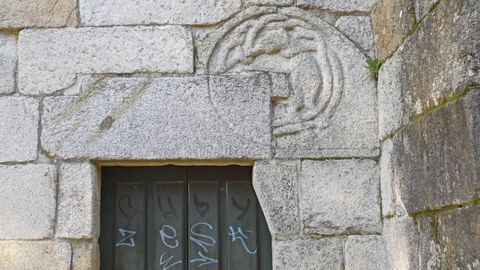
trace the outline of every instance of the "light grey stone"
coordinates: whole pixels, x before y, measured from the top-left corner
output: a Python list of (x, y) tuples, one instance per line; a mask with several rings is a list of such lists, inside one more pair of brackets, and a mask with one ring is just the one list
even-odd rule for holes
[(421, 21), (424, 17), (439, 0), (414, 0), (415, 11), (416, 19), (417, 21)]
[(56, 203), (56, 170), (54, 166), (50, 165), (12, 165), (10, 166), (0, 166), (0, 194), (2, 194), (2, 203), (0, 207), (0, 229), (0, 239), (43, 239), (51, 236), (53, 231)]
[(74, 270), (92, 270), (99, 269), (100, 265), (99, 264), (99, 250), (98, 243), (82, 242), (78, 243), (74, 242), (72, 246), (73, 251), (71, 269)]
[(98, 0), (94, 1), (88, 0), (79, 0), (82, 23), (86, 25), (93, 25), (97, 26), (104, 25), (124, 25), (149, 24), (213, 24), (226, 19), (241, 8), (241, 0), (215, 1), (208, 1), (186, 0), (180, 1), (174, 0), (152, 1), (109, 0)]
[(372, 27), (370, 17), (364, 16), (342, 16), (336, 21), (335, 26), (348, 37), (356, 43), (363, 51), (367, 52), (369, 56), (373, 58), (375, 55), (373, 40)]
[(253, 185), (270, 229), (271, 235), (282, 234), (292, 234), (300, 232), (300, 224), (298, 198), (298, 178), (300, 163), (299, 161), (284, 161), (275, 160), (271, 161), (260, 161), (256, 162), (253, 171)]
[(254, 5), (262, 5), (281, 6), (285, 6), (292, 5), (294, 2), (294, 0), (244, 0), (244, 2), (247, 6)]
[(261, 159), (270, 157), (270, 82), (267, 74), (248, 74), (232, 76), (162, 77), (157, 78), (141, 77), (92, 78), (84, 83), (81, 97), (45, 97), (44, 102), (42, 124), (42, 147), (53, 156), (67, 158), (110, 159), (205, 159), (238, 158)]
[(97, 229), (99, 222), (99, 192), (100, 184), (97, 177), (96, 168), (93, 164), (87, 163), (62, 163), (59, 169), (59, 188), (57, 218), (56, 237), (75, 239), (88, 239), (95, 238), (99, 235)]
[(331, 11), (342, 11), (346, 12), (351, 11), (370, 11), (372, 7), (376, 2), (376, 0), (317, 0), (296, 0), (298, 6), (305, 7), (312, 7), (330, 10)]
[(10, 93), (14, 91), (15, 83), (15, 76), (17, 59), (16, 46), (16, 36), (11, 34), (6, 34), (0, 33), (0, 94), (6, 93)]
[(16, 0), (2, 0), (0, 7), (0, 28), (10, 28), (14, 29), (30, 27), (51, 27), (74, 26), (77, 24), (76, 0), (24, 0), (20, 1)]
[(287, 74), (281, 73), (272, 72), (270, 75), (272, 83), (272, 98), (277, 99), (287, 99), (290, 93), (290, 85), (289, 78)]
[(69, 243), (49, 241), (0, 241), (0, 270), (63, 270), (69, 270), (71, 261), (71, 248)]
[(43, 93), (53, 93), (73, 85), (78, 74), (105, 73), (135, 73), (139, 72), (188, 73), (193, 71), (193, 46), (190, 32), (181, 26), (156, 26), (154, 27), (117, 27), (95, 28), (34, 29), (21, 31), (19, 39), (19, 64), (18, 85), (21, 93), (31, 95)]
[[(200, 68), (206, 68), (207, 72), (216, 74), (252, 71), (263, 71), (284, 73), (289, 75), (289, 83), (292, 89), (288, 98), (275, 100), (273, 127), (276, 156), (280, 158), (312, 158), (350, 156), (378, 156), (378, 146), (375, 84), (365, 66), (366, 58), (358, 48), (335, 28), (323, 20), (297, 8), (286, 8), (274, 9), (253, 7), (246, 10), (214, 31), (198, 33), (198, 64)], [(250, 41), (250, 36), (259, 37)]]
[(342, 250), (344, 245), (344, 240), (333, 238), (326, 238), (324, 239), (273, 241), (272, 250), (273, 269), (280, 270), (292, 270), (290, 269), (302, 270), (321, 269), (338, 270), (343, 269), (343, 254)]
[(372, 236), (349, 236), (345, 244), (345, 270), (387, 270), (391, 269), (387, 255), (386, 244), (382, 236), (370, 235)]
[(402, 89), (403, 81), (407, 75), (406, 74), (399, 55), (395, 55), (386, 61), (381, 67), (378, 79), (378, 103), (379, 125), (379, 135), (381, 139), (383, 139), (391, 135), (404, 124), (408, 123), (409, 117), (406, 112)]
[(379, 191), (378, 166), (374, 161), (366, 160), (340, 160), (318, 161), (307, 160), (302, 162), (301, 190), (300, 204), (304, 228), (304, 232), (326, 235), (342, 233), (373, 233), (381, 231), (381, 221)]
[(388, 219), (384, 221), (383, 235), (385, 239), (388, 260), (391, 265), (391, 269), (423, 269), (418, 267), (418, 261), (419, 255), (417, 252), (419, 247), (417, 243), (419, 236), (413, 220), (409, 217), (402, 217), (400, 218)]
[(392, 160), (392, 155), (393, 145), (391, 140), (386, 140), (382, 146), (382, 151), (379, 163), (380, 169), (381, 199), (382, 197), (382, 212), (384, 216), (393, 216), (395, 213), (394, 193), (393, 186), (393, 181), (394, 176)]
[(394, 167), (394, 159), (395, 155), (393, 151), (393, 143), (391, 139), (387, 139), (383, 144), (382, 148), (382, 152), (379, 163), (380, 169), (381, 196), (382, 200), (382, 212), (384, 217), (402, 216), (406, 215), (406, 210), (404, 205), (400, 197), (399, 189), (400, 183), (398, 179), (397, 180), (399, 172), (395, 172)]
[(480, 229), (480, 206), (476, 205), (471, 205), (451, 210), (447, 210), (426, 215), (417, 215), (414, 220), (408, 217), (397, 219), (387, 220), (384, 224), (384, 233), (387, 245), (387, 249), (392, 265), (392, 269), (478, 269), (480, 266), (479, 252), (480, 248), (480, 238), (478, 232)]
[(34, 160), (37, 158), (38, 133), (39, 109), (38, 101), (32, 98), (22, 97), (12, 97), (0, 97), (0, 162), (22, 162)]

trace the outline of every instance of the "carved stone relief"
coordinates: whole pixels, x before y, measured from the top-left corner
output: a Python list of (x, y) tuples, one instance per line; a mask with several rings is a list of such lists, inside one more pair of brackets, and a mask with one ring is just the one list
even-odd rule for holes
[[(376, 113), (375, 90), (373, 82), (368, 76), (364, 64), (365, 58), (357, 48), (329, 24), (297, 8), (274, 9), (270, 8), (250, 8), (230, 21), (210, 35), (212, 47), (205, 65), (207, 72), (213, 74), (265, 71), (275, 74), (272, 78), (274, 88), (278, 73), (285, 74), (290, 90), (288, 94), (276, 95), (277, 90), (272, 88), (274, 107), (272, 131), (276, 144), (277, 156), (311, 157), (349, 155), (376, 155)], [(342, 121), (347, 118), (358, 120), (348, 123)]]
[(335, 52), (326, 45), (321, 33), (315, 30), (311, 23), (301, 18), (295, 17), (290, 14), (279, 14), (273, 13), (264, 15), (244, 21), (235, 27), (219, 42), (208, 67), (211, 73), (224, 73), (245, 70), (262, 70), (286, 73), (290, 75), (290, 84), (292, 88), (292, 93), (287, 99), (277, 101), (277, 112), (273, 121), (273, 134), (278, 137), (309, 129), (324, 128), (329, 125), (329, 120), (340, 100), (342, 92), (343, 71), (339, 60)]

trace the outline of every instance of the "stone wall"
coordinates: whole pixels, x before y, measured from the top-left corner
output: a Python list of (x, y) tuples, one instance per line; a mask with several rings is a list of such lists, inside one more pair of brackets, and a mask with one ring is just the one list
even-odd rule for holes
[[(479, 85), (478, 8), (474, 0), (407, 1), (259, 0), (197, 1), (67, 0), (4, 0), (0, 6), (0, 195), (0, 269), (97, 269), (101, 253), (98, 248), (101, 168), (108, 165), (222, 165), (235, 164), (253, 166), (253, 184), (273, 237), (273, 265), (275, 269), (426, 269), (478, 269), (478, 240), (479, 235), (480, 145)], [(366, 66), (369, 57), (382, 59), (378, 85)]]
[(384, 233), (393, 269), (480, 269), (480, 65), (479, 31), (480, 27), (480, 6), (478, 1), (441, 0), (437, 1), (392, 1), (384, 0), (377, 4), (372, 15), (373, 27), (380, 60), (384, 60), (379, 75), (378, 87), (380, 136), (382, 144), (381, 169), (382, 201), (384, 220)]

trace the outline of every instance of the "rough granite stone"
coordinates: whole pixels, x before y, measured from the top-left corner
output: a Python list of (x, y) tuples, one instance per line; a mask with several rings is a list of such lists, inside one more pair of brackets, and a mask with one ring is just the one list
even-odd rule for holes
[(99, 261), (99, 250), (98, 243), (82, 242), (78, 243), (74, 242), (72, 245), (73, 252), (72, 259), (72, 270), (92, 270), (100, 268)]
[(374, 58), (375, 56), (375, 50), (373, 42), (372, 26), (370, 17), (364, 16), (342, 16), (336, 21), (335, 26), (343, 33), (353, 41), (365, 52), (371, 57)]
[(79, 0), (80, 8), (81, 20), (83, 24), (95, 26), (110, 25), (160, 24), (184, 24), (188, 25), (195, 24), (213, 24), (226, 19), (241, 8), (241, 0), (215, 1), (208, 1), (186, 0), (181, 1), (173, 0), (151, 1), (111, 0)]
[(415, 12), (412, 0), (379, 0), (372, 9), (372, 24), (378, 59), (383, 62), (387, 58), (393, 54), (404, 41), (413, 28), (415, 21)]
[(418, 21), (422, 20), (425, 16), (439, 0), (414, 0), (415, 10), (416, 20)]
[(0, 7), (0, 29), (5, 28), (5, 29), (12, 28), (14, 29), (32, 27), (52, 27), (73, 26), (77, 25), (77, 20), (76, 1), (74, 0), (2, 0)]
[(435, 250), (438, 252), (437, 257), (439, 260), (437, 269), (480, 269), (480, 258), (479, 254), (480, 248), (480, 205), (458, 209), (453, 211), (447, 211), (443, 212), (438, 215), (438, 228), (432, 228), (433, 232), (437, 232), (436, 238), (432, 237), (437, 247)]
[(42, 123), (43, 128), (41, 142), (44, 149), (53, 156), (67, 158), (110, 159), (205, 159), (238, 158), (260, 159), (270, 157), (270, 82), (268, 74), (256, 74), (247, 75), (182, 77), (115, 77), (94, 77), (84, 82), (81, 97), (46, 97), (44, 101)]
[(394, 176), (392, 160), (392, 155), (393, 145), (392, 141), (389, 139), (383, 142), (381, 154), (379, 163), (380, 169), (380, 182), (381, 188), (382, 208), (382, 212), (383, 216), (391, 216), (395, 215), (395, 205)]
[(343, 269), (343, 252), (344, 240), (336, 238), (323, 238), (325, 239), (273, 241), (272, 250), (273, 269), (282, 270), (291, 270), (289, 269), (302, 270), (321, 269), (338, 270)]
[(271, 235), (282, 234), (290, 234), (299, 233), (300, 229), (300, 224), (298, 198), (298, 177), (300, 165), (300, 161), (284, 161), (274, 160), (272, 161), (257, 161), (254, 166), (253, 173), (253, 185), (270, 229)]
[(458, 204), (471, 201), (480, 197), (480, 90), (473, 90), (467, 95), (432, 112), (403, 129), (393, 140), (393, 166), (399, 186), (399, 193), (409, 214), (413, 214), (422, 211), (436, 209), (453, 204)]
[(99, 207), (99, 190), (100, 184), (97, 178), (96, 168), (93, 164), (87, 163), (63, 163), (59, 168), (59, 188), (57, 218), (56, 237), (74, 239), (89, 239), (98, 237), (98, 233), (97, 229), (98, 225), (99, 215), (98, 211)]
[(386, 239), (387, 248), (393, 269), (479, 269), (480, 265), (480, 260), (478, 256), (478, 250), (480, 250), (480, 239), (479, 235), (480, 225), (480, 206), (477, 205), (444, 211), (439, 213), (416, 217), (415, 222), (410, 218), (393, 219), (385, 221), (384, 235)]
[(307, 160), (302, 162), (301, 190), (300, 202), (304, 228), (304, 232), (326, 235), (342, 233), (375, 233), (381, 231), (381, 220), (379, 194), (379, 186), (378, 167), (376, 162), (368, 160), (340, 160), (318, 161)]
[(344, 12), (359, 11), (370, 11), (373, 5), (375, 4), (376, 0), (296, 0), (298, 6), (305, 7), (311, 7), (325, 9), (331, 11), (340, 11)]
[(409, 116), (406, 111), (403, 91), (402, 87), (406, 76), (403, 64), (400, 58), (396, 55), (389, 59), (381, 66), (378, 79), (378, 104), (379, 126), (379, 135), (381, 140), (393, 134), (402, 126), (408, 123), (409, 119)]
[(249, 6), (254, 5), (262, 5), (281, 6), (288, 6), (293, 4), (294, 2), (294, 0), (244, 0), (245, 5)]
[[(378, 135), (375, 84), (365, 66), (366, 58), (360, 50), (346, 37), (324, 20), (300, 9), (291, 7), (278, 9), (263, 7), (252, 7), (239, 14), (218, 28), (207, 33), (198, 33), (198, 67), (211, 74), (236, 73), (251, 71), (277, 72), (287, 74), (291, 88), (290, 95), (282, 99), (274, 99), (273, 130), (276, 158), (313, 158), (355, 156), (378, 156)], [(258, 37), (250, 42), (250, 36)]]
[(390, 269), (390, 263), (387, 256), (386, 245), (384, 238), (381, 236), (372, 235), (370, 236), (349, 236), (345, 244), (345, 270), (386, 270)]
[(49, 237), (53, 234), (53, 229), (55, 216), (56, 200), (56, 170), (54, 166), (50, 165), (13, 165), (9, 166), (0, 166), (0, 194), (2, 194), (2, 203), (0, 206), (0, 239), (41, 239)]
[(0, 241), (0, 270), (54, 270), (69, 270), (71, 261), (71, 248), (69, 243), (48, 241)]
[[(420, 28), (414, 36), (406, 42), (380, 70), (379, 89), (380, 126), (381, 136), (398, 128), (408, 120), (416, 115), (421, 114), (461, 94), (467, 89), (480, 84), (480, 48), (477, 41), (479, 37), (480, 21), (480, 6), (476, 0), (457, 1), (453, 0), (440, 1), (433, 13), (425, 18)], [(389, 118), (382, 119), (385, 115)]]
[(26, 97), (0, 97), (0, 162), (22, 162), (34, 160), (37, 158), (38, 133), (39, 111), (39, 104), (35, 99)]
[(193, 48), (191, 34), (185, 28), (178, 26), (156, 26), (154, 27), (117, 27), (95, 28), (34, 29), (21, 31), (19, 39), (19, 68), (18, 81), (20, 93), (31, 95), (45, 93), (53, 93), (71, 86), (75, 83), (77, 75), (81, 74), (102, 73), (136, 73), (140, 72), (183, 73), (193, 72)]
[[(417, 252), (419, 249), (418, 241), (420, 240), (417, 230), (413, 221), (410, 217), (402, 217), (400, 218), (386, 219), (384, 222), (383, 235), (385, 239), (387, 253), (388, 255), (388, 260), (391, 265), (391, 269), (423, 269), (418, 267), (418, 261), (419, 255)], [(416, 259), (412, 258), (414, 255)]]
[(388, 139), (384, 141), (382, 148), (382, 152), (379, 163), (380, 167), (381, 199), (382, 197), (382, 212), (384, 217), (402, 216), (406, 215), (406, 211), (398, 192), (399, 188), (399, 182), (396, 178), (393, 161), (394, 154), (393, 151), (393, 144), (392, 140)]
[(14, 92), (15, 82), (15, 76), (17, 59), (16, 44), (16, 36), (11, 34), (6, 34), (0, 33), (0, 94), (2, 94)]

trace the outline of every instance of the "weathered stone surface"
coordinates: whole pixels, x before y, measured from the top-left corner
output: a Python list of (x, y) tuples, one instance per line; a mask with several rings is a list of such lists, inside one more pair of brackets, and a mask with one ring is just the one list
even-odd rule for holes
[(350, 236), (345, 243), (345, 270), (386, 270), (391, 269), (390, 264), (388, 260), (386, 248), (386, 244), (382, 236)]
[(436, 247), (438, 262), (438, 269), (480, 269), (480, 207), (480, 205), (440, 213), (438, 217), (438, 228), (433, 227), (432, 230), (437, 233), (433, 237)]
[(18, 269), (25, 270), (49, 270), (53, 269), (58, 270), (70, 270), (71, 254), (71, 249), (68, 243), (48, 241), (0, 241), (0, 270), (14, 270)]
[[(379, 88), (380, 118), (390, 115), (386, 120), (379, 119), (382, 127), (394, 118), (395, 125), (390, 124), (385, 128), (380, 128), (385, 133), (397, 128), (407, 120), (462, 93), (466, 88), (480, 84), (480, 50), (478, 43), (480, 24), (480, 6), (476, 0), (461, 1), (447, 0), (440, 1), (433, 14), (426, 17), (417, 33), (402, 46), (392, 59), (386, 62), (380, 71)], [(393, 109), (388, 114), (381, 111), (386, 111), (390, 105)], [(393, 97), (389, 102), (388, 97)]]
[(426, 15), (439, 0), (414, 0), (415, 10), (416, 20), (419, 21)]
[(391, 140), (386, 140), (383, 144), (379, 163), (380, 169), (381, 199), (382, 197), (382, 214), (385, 216), (393, 216), (395, 213), (395, 202), (394, 181), (394, 176), (393, 169), (392, 156), (393, 144)]
[(282, 161), (274, 160), (272, 161), (261, 161), (255, 162), (253, 173), (253, 185), (272, 234), (291, 234), (300, 232), (300, 224), (298, 200), (298, 177), (300, 161)]
[(370, 17), (364, 16), (342, 16), (336, 21), (335, 26), (343, 33), (352, 40), (365, 52), (372, 58), (375, 56), (375, 51), (373, 41), (372, 26), (371, 22)]
[(14, 91), (15, 83), (15, 75), (17, 58), (16, 47), (16, 35), (6, 34), (0, 33), (0, 94), (6, 93), (10, 93)]
[(245, 4), (248, 5), (264, 5), (281, 6), (286, 6), (291, 5), (295, 2), (292, 0), (244, 0)]
[(418, 242), (420, 239), (417, 230), (413, 221), (410, 217), (401, 217), (403, 218), (385, 219), (384, 224), (383, 235), (385, 239), (387, 253), (388, 255), (388, 260), (391, 265), (391, 269), (426, 269), (418, 267), (418, 259), (420, 254), (416, 253), (419, 249)]
[(370, 11), (373, 5), (375, 4), (376, 0), (363, 0), (359, 1), (355, 0), (340, 0), (342, 1), (336, 0), (297, 0), (297, 5), (304, 7), (313, 7), (335, 11)]
[(25, 30), (20, 33), (19, 44), (19, 68), (18, 81), (20, 92), (26, 94), (52, 93), (66, 88), (74, 84), (78, 74), (105, 73), (133, 73), (138, 72), (187, 73), (193, 71), (193, 48), (191, 34), (185, 28), (177, 26), (161, 26), (157, 27), (125, 27), (89, 28), (38, 29)]
[(375, 42), (378, 57), (382, 62), (394, 52), (403, 42), (412, 29), (415, 22), (415, 12), (412, 0), (379, 0), (372, 9), (372, 23)]
[(406, 76), (401, 65), (403, 64), (400, 58), (395, 56), (386, 61), (381, 67), (378, 79), (378, 103), (379, 125), (379, 133), (381, 140), (392, 134), (403, 125), (407, 124), (409, 120), (409, 116), (406, 111), (403, 91), (402, 87)]
[(174, 0), (154, 1), (107, 0), (94, 1), (88, 0), (80, 0), (80, 11), (82, 23), (86, 25), (93, 25), (97, 26), (104, 25), (123, 25), (146, 24), (214, 24), (229, 17), (240, 9), (241, 5), (241, 0), (216, 1), (202, 1), (190, 0), (178, 1)]
[(382, 208), (382, 212), (385, 217), (402, 216), (406, 215), (406, 211), (398, 192), (400, 184), (398, 180), (398, 177), (395, 173), (393, 161), (394, 156), (393, 149), (393, 144), (392, 140), (388, 139), (383, 144), (382, 149), (382, 153), (380, 159), (380, 178), (381, 188)]
[(39, 105), (36, 99), (24, 97), (0, 97), (0, 162), (13, 162), (11, 161), (21, 162), (35, 160), (37, 156), (37, 147), (38, 141), (37, 134), (39, 115)]
[(329, 235), (339, 233), (369, 233), (381, 231), (381, 224), (380, 213), (378, 167), (374, 161), (366, 160), (345, 160), (313, 161), (307, 160), (302, 163), (301, 190), (300, 202), (305, 233), (312, 233)]
[(0, 228), (0, 239), (40, 239), (52, 236), (54, 223), (56, 203), (56, 171), (54, 166), (50, 165), (18, 165), (16, 166), (0, 166), (0, 194), (2, 194), (2, 203), (0, 207)]
[(392, 269), (478, 269), (480, 266), (480, 260), (478, 256), (478, 250), (480, 250), (479, 223), (480, 225), (480, 206), (477, 205), (448, 211), (444, 211), (437, 214), (416, 217), (415, 222), (409, 218), (395, 219), (386, 221), (384, 233), (386, 239), (389, 256), (392, 261)]
[(291, 89), (289, 80), (290, 80), (288, 74), (272, 72), (271, 71), (270, 75), (272, 83), (272, 98), (275, 99), (283, 99), (287, 98), (290, 94)]
[[(198, 36), (203, 36), (198, 42), (199, 66), (214, 74), (244, 72), (253, 70), (284, 73), (289, 75), (289, 82), (291, 89), (289, 97), (275, 100), (273, 127), (276, 155), (279, 159), (287, 157), (306, 158), (349, 156), (374, 156), (378, 154), (378, 132), (376, 110), (375, 85), (365, 66), (366, 58), (346, 37), (328, 23), (298, 8), (282, 8), (278, 10), (270, 8), (249, 8), (214, 31)], [(251, 36), (258, 37), (249, 42)]]
[(0, 28), (15, 28), (38, 27), (50, 27), (73, 26), (77, 25), (76, 0), (24, 0), (20, 1), (16, 0), (2, 0), (0, 7)]
[(100, 184), (97, 177), (96, 168), (93, 164), (87, 163), (63, 163), (59, 169), (59, 179), (58, 214), (57, 221), (56, 236), (61, 238), (86, 239), (95, 238), (99, 235), (97, 230), (99, 215), (97, 209), (99, 209), (99, 190)]
[(246, 158), (257, 159), (268, 158), (270, 154), (270, 87), (268, 74), (233, 75), (231, 76), (169, 77), (152, 78), (143, 77), (92, 78), (85, 82), (80, 97), (46, 97), (44, 101), (42, 145), (51, 155), (67, 158), (77, 157), (107, 159), (193, 159)]
[(431, 209), (437, 209), (449, 205), (467, 202), (480, 197), (480, 90), (472, 90), (469, 94), (434, 111), (405, 128), (393, 140), (394, 166), (395, 173), (398, 179), (400, 195), (405, 205), (406, 209), (410, 214)]
[(298, 240), (274, 241), (272, 246), (273, 252), (273, 269), (283, 270), (294, 269), (302, 270), (319, 269), (339, 270), (343, 268), (343, 239), (327, 238), (329, 239)]
[(98, 243), (84, 242), (74, 243), (72, 245), (73, 252), (71, 268), (73, 270), (90, 270), (99, 269), (100, 265), (99, 264), (99, 252)]

